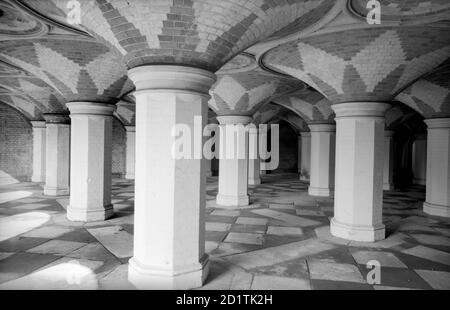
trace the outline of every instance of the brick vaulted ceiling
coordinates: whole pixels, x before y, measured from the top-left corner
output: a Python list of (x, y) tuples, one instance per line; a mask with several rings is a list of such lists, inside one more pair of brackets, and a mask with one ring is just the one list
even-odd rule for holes
[(398, 93), (412, 82), (437, 67), (450, 56), (450, 44), (449, 27), (424, 26), (398, 27), (377, 27), (370, 29), (357, 29), (319, 35), (286, 43), (268, 52), (264, 58), (264, 63), (269, 67), (302, 80), (318, 90), (334, 103), (354, 101), (391, 101)]
[[(448, 0), (381, 0), (383, 25), (369, 27), (365, 21), (367, 1), (357, 0), (81, 0), (81, 25), (67, 24), (68, 0), (0, 0), (0, 102), (14, 107), (31, 120), (42, 119), (42, 114), (52, 112), (67, 112), (66, 103), (73, 101), (92, 101), (118, 104), (117, 116), (126, 126), (134, 123), (133, 85), (127, 77), (127, 69), (150, 64), (171, 64), (198, 67), (217, 73), (218, 80), (211, 90), (210, 108), (218, 115), (253, 115), (268, 102), (275, 101), (310, 122), (332, 121), (331, 104), (353, 100), (384, 101), (396, 100), (409, 106), (426, 117), (439, 117), (449, 112), (448, 60), (450, 53), (449, 31), (450, 7)], [(343, 12), (353, 18), (339, 19)]]
[[(81, 27), (94, 36), (112, 46), (123, 55), (129, 68), (147, 64), (173, 64), (188, 65), (203, 68), (214, 72), (240, 52), (257, 42), (272, 35), (312, 11), (320, 9), (324, 6), (330, 9), (329, 0), (248, 0), (244, 1), (190, 0), (91, 0), (81, 1)], [(26, 4), (42, 13), (51, 11), (51, 16), (61, 21), (65, 20), (68, 12), (66, 0), (21, 0)]]
[(426, 118), (443, 117), (450, 117), (450, 60), (448, 60), (440, 66), (434, 71), (411, 85), (396, 97), (397, 100), (411, 107)]

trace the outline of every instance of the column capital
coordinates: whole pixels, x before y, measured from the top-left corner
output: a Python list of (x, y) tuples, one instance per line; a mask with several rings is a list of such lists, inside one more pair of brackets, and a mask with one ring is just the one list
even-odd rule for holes
[(245, 125), (250, 124), (252, 121), (252, 117), (246, 116), (232, 115), (234, 116), (218, 116), (217, 119), (221, 125), (236, 125), (240, 124)]
[(33, 128), (46, 128), (46, 121), (31, 121), (31, 124)]
[(423, 121), (427, 124), (427, 125), (429, 129), (442, 128), (450, 128), (450, 118), (436, 118), (434, 119), (427, 119)]
[(127, 132), (136, 132), (136, 127), (134, 126), (125, 126), (126, 133)]
[(129, 70), (128, 73), (129, 78), (133, 81), (136, 87), (135, 95), (141, 92), (167, 92), (168, 89), (172, 92), (177, 91), (184, 93), (189, 92), (209, 96), (209, 90), (216, 81), (217, 79), (215, 74), (206, 70), (191, 67), (172, 65), (151, 65), (133, 68)]
[(306, 138), (311, 137), (311, 132), (300, 132), (300, 136)]
[(70, 123), (70, 118), (68, 114), (49, 113), (44, 114), (44, 116), (46, 123), (47, 124), (54, 124), (69, 125)]
[(335, 104), (331, 106), (334, 111), (336, 115), (336, 119), (345, 118), (384, 118), (385, 112), (389, 109), (391, 105), (387, 103), (379, 102), (351, 102), (345, 103)]
[(70, 111), (71, 116), (76, 115), (91, 115), (108, 116), (112, 116), (115, 110), (116, 110), (116, 106), (112, 104), (99, 103), (95, 102), (71, 102), (66, 104), (66, 105)]
[(334, 124), (327, 123), (323, 123), (321, 124), (308, 124), (309, 127), (311, 132), (335, 132), (336, 130), (336, 125)]

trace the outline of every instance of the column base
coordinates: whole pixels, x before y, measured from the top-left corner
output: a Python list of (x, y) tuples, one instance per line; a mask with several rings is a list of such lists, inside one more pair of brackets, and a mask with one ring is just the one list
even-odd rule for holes
[(134, 257), (129, 260), (128, 275), (128, 280), (137, 288), (143, 290), (185, 290), (199, 288), (203, 286), (209, 274), (209, 260), (206, 254), (201, 261), (195, 266), (187, 266), (184, 271), (176, 272), (165, 269), (160, 269), (156, 267), (147, 267), (137, 262)]
[(63, 196), (71, 194), (69, 188), (53, 188), (45, 186), (44, 189), (44, 195), (47, 196)]
[(309, 182), (310, 180), (310, 179), (304, 176), (300, 176), (300, 181), (302, 181)]
[(329, 197), (333, 195), (335, 190), (327, 188), (309, 187), (308, 192), (310, 196)]
[(251, 185), (260, 185), (261, 183), (261, 179), (259, 178), (255, 179), (248, 179), (248, 184)]
[(249, 204), (249, 197), (248, 195), (240, 196), (227, 196), (218, 194), (216, 201), (218, 205), (227, 206), (248, 206)]
[(394, 185), (389, 183), (384, 183), (383, 186), (383, 190), (388, 191), (394, 190)]
[(260, 173), (262, 175), (266, 175), (267, 174), (266, 170), (261, 170)]
[(45, 182), (45, 177), (43, 176), (39, 176), (41, 175), (37, 176), (33, 175), (31, 178), (31, 182), (36, 183), (41, 183)]
[(125, 179), (130, 180), (135, 180), (135, 174), (126, 174), (125, 177)]
[(92, 210), (88, 210), (85, 208), (76, 208), (69, 205), (67, 208), (67, 217), (70, 221), (79, 222), (89, 222), (104, 221), (110, 218), (114, 215), (114, 210), (112, 204), (109, 205), (104, 207), (104, 208)]
[(413, 180), (413, 184), (416, 185), (421, 185), (425, 186), (426, 184), (426, 180), (424, 179), (414, 178)]
[(425, 202), (423, 205), (423, 212), (430, 215), (436, 216), (449, 218), (450, 216), (450, 206), (441, 205)]
[(207, 172), (206, 175), (206, 177), (212, 177), (213, 175), (213, 173), (211, 172)]
[(338, 237), (349, 240), (365, 242), (373, 242), (385, 239), (385, 226), (382, 224), (376, 227), (372, 226), (366, 226), (350, 225), (338, 222), (335, 218), (332, 218), (330, 226), (330, 230), (332, 235)]

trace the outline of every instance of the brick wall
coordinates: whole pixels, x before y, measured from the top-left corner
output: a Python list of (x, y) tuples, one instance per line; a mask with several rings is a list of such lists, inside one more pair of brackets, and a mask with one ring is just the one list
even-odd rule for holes
[(114, 118), (113, 127), (113, 134), (112, 157), (112, 172), (114, 177), (125, 177), (126, 147), (126, 133), (125, 129), (121, 123), (117, 118)]
[(32, 128), (30, 123), (26, 120), (24, 116), (12, 108), (0, 102), (0, 170), (10, 175), (20, 181), (30, 181), (32, 173)]

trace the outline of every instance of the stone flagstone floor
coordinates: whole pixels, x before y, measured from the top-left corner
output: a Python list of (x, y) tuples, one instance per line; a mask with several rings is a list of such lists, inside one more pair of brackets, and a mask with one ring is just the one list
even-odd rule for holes
[[(206, 250), (210, 255), (211, 272), (206, 284), (202, 289), (294, 289), (298, 290), (325, 289), (450, 289), (450, 221), (441, 218), (426, 216), (421, 210), (424, 194), (424, 187), (414, 187), (407, 191), (397, 191), (385, 192), (383, 213), (388, 235), (388, 239), (375, 243), (350, 242), (329, 235), (329, 220), (333, 215), (333, 199), (316, 199), (307, 195), (307, 184), (297, 180), (297, 175), (263, 175), (263, 184), (249, 189), (253, 204), (248, 208), (237, 210), (219, 208), (214, 202), (217, 191), (217, 178), (209, 178), (207, 187)], [(43, 196), (41, 185), (24, 183), (0, 187), (0, 289), (135, 289), (127, 280), (127, 262), (132, 255), (133, 241), (133, 227), (134, 189), (133, 182), (122, 180), (113, 180), (113, 202), (116, 216), (108, 221), (84, 224), (69, 222), (65, 216), (65, 207), (68, 203), (68, 197), (51, 198)], [(369, 285), (366, 280), (369, 270), (366, 265), (370, 260), (377, 260), (381, 265), (381, 285)]]

